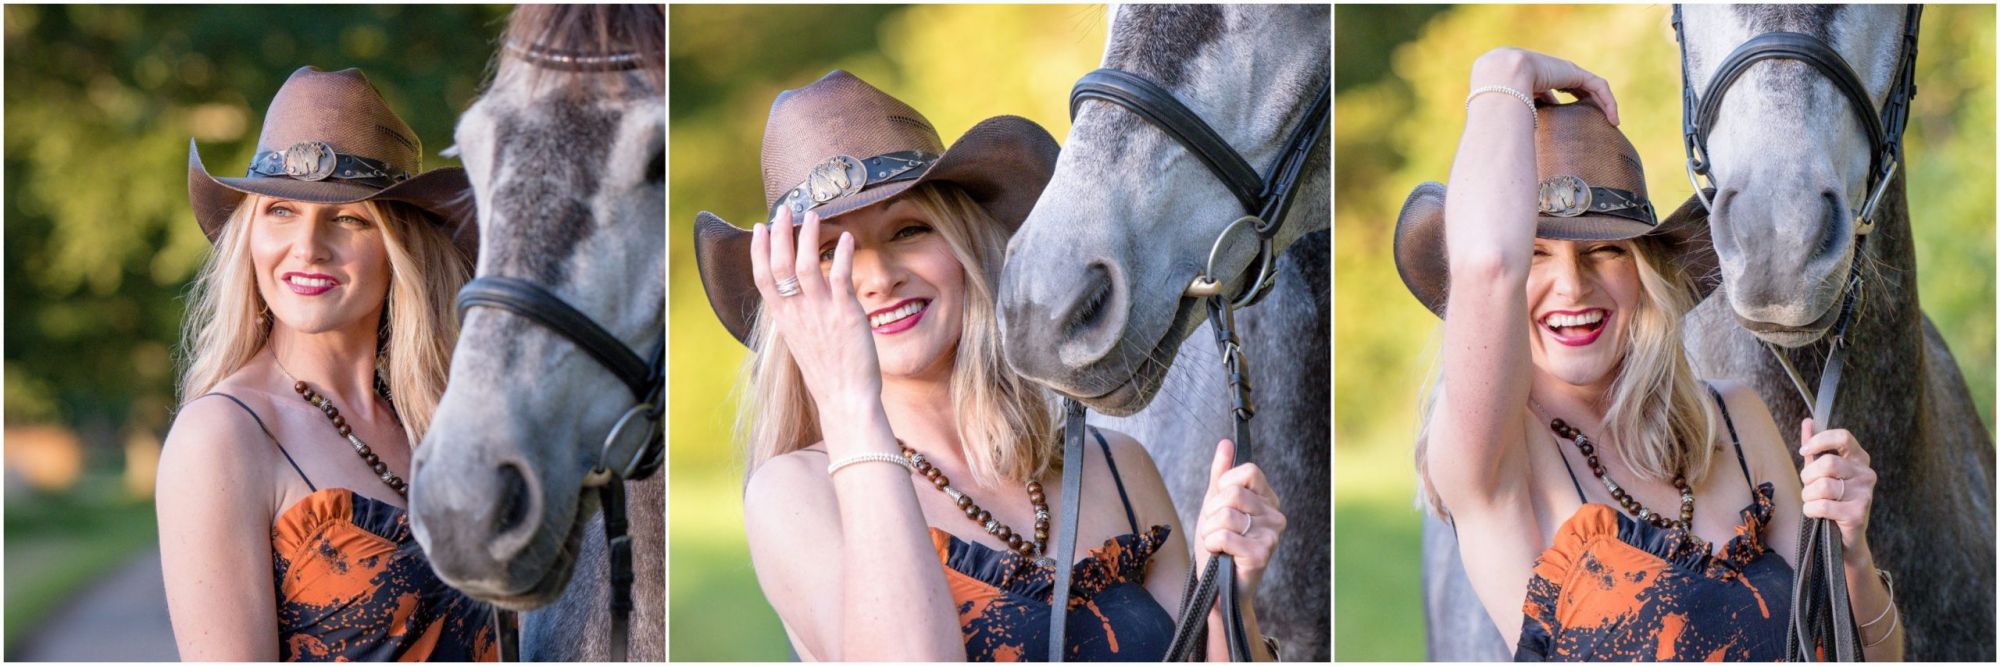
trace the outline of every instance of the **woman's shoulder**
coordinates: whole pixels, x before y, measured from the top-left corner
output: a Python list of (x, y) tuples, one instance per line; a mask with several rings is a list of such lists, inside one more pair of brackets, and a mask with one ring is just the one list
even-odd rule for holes
[[(1176, 515), (1171, 495), (1166, 486), (1161, 472), (1153, 458), (1143, 445), (1130, 435), (1114, 430), (1096, 428), (1103, 436), (1111, 454), (1111, 463), (1116, 469), (1118, 482), (1124, 487), (1127, 496), (1133, 504), (1142, 526), (1161, 523)], [(1086, 446), (1086, 460), (1096, 457), (1101, 453), (1096, 446)], [(1105, 492), (1117, 492), (1106, 485)]]
[[(1712, 378), (1704, 382), (1722, 397), (1721, 416), (1725, 421), (1716, 424), (1718, 439), (1727, 447), (1734, 438), (1734, 444), (1741, 447), (1745, 461), (1760, 482), (1780, 473), (1793, 474), (1785, 430), (1777, 425), (1767, 404), (1754, 388), (1740, 381), (1724, 378)], [(1733, 465), (1733, 453), (1728, 462)]]
[(156, 477), (156, 497), (178, 497), (193, 502), (198, 512), (241, 502), (251, 504), (274, 495), (271, 473), (280, 463), (274, 441), (253, 411), (264, 401), (256, 395), (204, 395), (188, 401), (179, 410), (163, 444)]

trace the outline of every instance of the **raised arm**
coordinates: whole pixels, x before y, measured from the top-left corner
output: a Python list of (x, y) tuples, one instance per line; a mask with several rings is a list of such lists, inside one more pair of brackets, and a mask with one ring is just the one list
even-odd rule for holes
[[(964, 661), (965, 651), (955, 608), (905, 466), (881, 462), (862, 462), (829, 475), (825, 466), (863, 455), (900, 455), (882, 405), (880, 371), (871, 333), (852, 286), (853, 239), (843, 233), (824, 274), (817, 252), (794, 253), (794, 248), (820, 248), (818, 216), (809, 212), (794, 243), (788, 210), (772, 225), (757, 225), (751, 244), (753, 277), (763, 297), (764, 315), (774, 317), (817, 407), (827, 458), (806, 464), (804, 453), (773, 459), (757, 471), (746, 494), (746, 513), (754, 559), (768, 597), (813, 659), (855, 661)], [(787, 297), (775, 285), (787, 276), (796, 276), (799, 292)], [(819, 523), (801, 529), (799, 518)]]
[(1450, 279), (1442, 332), (1442, 393), (1430, 416), (1424, 465), (1430, 483), (1453, 516), (1470, 578), (1484, 606), (1510, 645), (1520, 629), (1521, 605), (1542, 532), (1533, 510), (1527, 432), (1522, 416), (1533, 380), (1526, 284), (1534, 253), (1537, 201), (1534, 111), (1524, 98), (1558, 88), (1595, 101), (1613, 123), (1617, 120), (1615, 103), (1604, 81), (1566, 61), (1519, 49), (1499, 48), (1480, 57), (1471, 68), (1466, 124), (1451, 172), (1444, 212)]
[(274, 488), (271, 479), (271, 442), (247, 415), (216, 397), (192, 401), (179, 413), (163, 447), (156, 486), (156, 506), (168, 607), (180, 658), (191, 661), (276, 661), (279, 656), (271, 550)]

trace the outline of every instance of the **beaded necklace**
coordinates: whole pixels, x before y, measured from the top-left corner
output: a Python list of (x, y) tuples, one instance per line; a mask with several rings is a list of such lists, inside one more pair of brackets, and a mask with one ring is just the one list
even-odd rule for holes
[(939, 490), (952, 499), (968, 518), (977, 523), (991, 535), (1005, 542), (1009, 549), (1025, 557), (1032, 558), (1040, 566), (1053, 569), (1056, 563), (1046, 555), (1046, 544), (1050, 527), (1050, 513), (1042, 487), (1038, 481), (1031, 480), (1025, 486), (1035, 513), (1035, 527), (1032, 540), (1024, 538), (1023, 534), (1002, 523), (991, 515), (990, 511), (980, 508), (971, 497), (951, 486), (949, 479), (920, 453), (903, 444), (902, 453), (915, 472), (921, 474)]
[[(356, 453), (371, 469), (376, 476), (401, 497), (407, 499), (408, 489), (406, 481), (389, 470), (387, 466), (371, 448), (356, 436), (339, 411), (328, 398), (318, 393), (302, 381), (293, 376), (273, 354), (273, 359), (281, 371), (294, 382), (293, 389), (306, 402), (321, 410), (341, 437), (345, 438)], [(374, 389), (384, 400), (388, 400), (390, 395), (387, 384), (378, 372), (374, 377)]]
[(1558, 418), (1551, 421), (1550, 428), (1559, 437), (1572, 440), (1585, 458), (1591, 471), (1624, 510), (1642, 521), (1664, 529), (1678, 529), (1691, 533), (1694, 508), (1694, 499), (1692, 491), (1685, 479), (1685, 475), (1677, 473), (1673, 480), (1673, 486), (1680, 492), (1681, 502), (1679, 520), (1674, 520), (1644, 506), (1609, 477), (1596, 455), (1594, 444), (1580, 431)]

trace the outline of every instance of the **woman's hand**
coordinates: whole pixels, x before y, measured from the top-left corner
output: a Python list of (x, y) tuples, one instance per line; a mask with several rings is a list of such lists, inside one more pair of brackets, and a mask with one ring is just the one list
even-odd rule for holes
[[(774, 223), (755, 225), (751, 243), (752, 277), (763, 299), (762, 316), (773, 318), (773, 327), (782, 337), (821, 413), (858, 403), (864, 409), (880, 401), (880, 371), (874, 342), (865, 313), (853, 292), (851, 276), (855, 240), (843, 231), (833, 253), (830, 271), (822, 275), (819, 249), (821, 224), (817, 213), (807, 213), (794, 242), (790, 209), (782, 209)], [(776, 286), (794, 277), (797, 283), (796, 292), (786, 296)]]
[(1806, 461), (1801, 470), (1803, 516), (1810, 518), (1821, 518), (1833, 521), (1840, 528), (1845, 564), (1855, 566), (1873, 563), (1865, 537), (1877, 474), (1869, 467), (1870, 457), (1848, 430), (1832, 429), (1813, 435), (1813, 420), (1807, 419), (1801, 423), (1801, 458)]
[(1195, 531), (1198, 554), (1195, 563), (1197, 571), (1204, 570), (1209, 559), (1216, 554), (1226, 554), (1233, 557), (1235, 581), (1239, 598), (1246, 605), (1253, 599), (1256, 588), (1276, 549), (1287, 522), (1279, 507), (1280, 502), (1259, 467), (1251, 463), (1230, 467), (1234, 457), (1234, 443), (1223, 439), (1219, 444), (1212, 465), (1210, 479)]
[(1554, 103), (1554, 98), (1547, 91), (1560, 90), (1591, 101), (1605, 113), (1607, 120), (1615, 126), (1619, 123), (1616, 100), (1607, 81), (1567, 60), (1519, 48), (1503, 47), (1487, 52), (1474, 62), (1471, 85), (1475, 89), (1490, 85), (1509, 86), (1538, 97), (1546, 104)]

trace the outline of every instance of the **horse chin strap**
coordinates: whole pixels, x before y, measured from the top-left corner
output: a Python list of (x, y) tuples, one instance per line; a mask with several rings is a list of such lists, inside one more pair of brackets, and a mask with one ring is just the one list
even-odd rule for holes
[[(664, 458), (665, 339), (654, 346), (649, 361), (643, 360), (595, 321), (538, 285), (515, 278), (487, 275), (468, 282), (459, 293), (458, 309), (461, 316), (472, 307), (491, 307), (528, 320), (571, 342), (619, 379), (630, 390), (636, 401), (615, 423), (602, 444), (596, 462), (581, 482), (583, 488), (595, 488), (599, 495), (609, 561), (610, 615), (609, 649), (612, 661), (626, 661), (628, 654), (634, 575), (624, 482), (644, 480), (657, 472)], [(495, 622), (503, 661), (519, 661), (516, 613), (495, 608)]]
[[(1202, 162), (1241, 203), (1247, 214), (1227, 224), (1214, 241), (1203, 273), (1193, 278), (1182, 296), (1204, 301), (1228, 377), (1234, 420), (1235, 464), (1251, 459), (1252, 443), (1249, 423), (1255, 412), (1247, 370), (1233, 318), (1236, 309), (1256, 304), (1274, 285), (1276, 253), (1273, 242), (1301, 184), (1307, 158), (1327, 133), (1332, 81), (1319, 88), (1263, 178), (1203, 120), (1162, 87), (1132, 73), (1106, 68), (1087, 73), (1072, 89), (1070, 103), (1072, 120), (1085, 100), (1109, 102), (1138, 115), (1170, 136)], [(1231, 557), (1221, 554), (1210, 558), (1199, 575), (1190, 570), (1166, 661), (1191, 661), (1203, 645), (1208, 613), (1220, 601), (1230, 660), (1244, 662), (1252, 659)], [(1056, 575), (1050, 615), (1048, 658), (1053, 662), (1063, 661), (1073, 562), (1081, 500), (1081, 474), (1084, 460), (1085, 408), (1075, 400), (1066, 398), (1062, 490), (1064, 504), (1054, 552)], [(1233, 281), (1220, 264), (1228, 248), (1245, 241), (1254, 241), (1257, 248), (1254, 260)]]
[[(1872, 145), (1869, 196), (1860, 208), (1853, 225), (1855, 244), (1840, 311), (1828, 337), (1830, 347), (1816, 391), (1808, 391), (1806, 381), (1789, 358), (1768, 342), (1762, 344), (1781, 365), (1812, 412), (1815, 425), (1822, 430), (1829, 428), (1848, 344), (1847, 334), (1862, 287), (1861, 269), (1867, 237), (1874, 231), (1876, 210), (1902, 160), (1901, 140), (1915, 92), (1914, 72), (1921, 5), (1908, 6), (1897, 69), (1879, 116), (1863, 83), (1837, 51), (1815, 36), (1789, 32), (1759, 33), (1732, 51), (1719, 65), (1699, 99), (1695, 96), (1690, 76), (1680, 5), (1673, 8), (1672, 22), (1681, 50), (1684, 112), (1683, 137), (1688, 156), (1687, 175), (1705, 209), (1714, 210), (1701, 178), (1711, 170), (1706, 141), (1715, 124), (1723, 96), (1733, 82), (1757, 61), (1777, 59), (1799, 61), (1816, 69), (1849, 99)], [(1787, 661), (1809, 661), (1825, 656), (1841, 661), (1864, 661), (1844, 573), (1842, 544), (1838, 528), (1825, 519), (1803, 520), (1793, 586)]]

